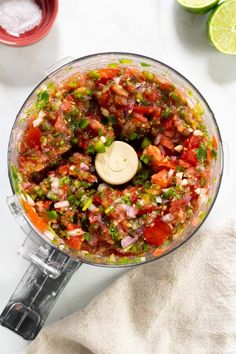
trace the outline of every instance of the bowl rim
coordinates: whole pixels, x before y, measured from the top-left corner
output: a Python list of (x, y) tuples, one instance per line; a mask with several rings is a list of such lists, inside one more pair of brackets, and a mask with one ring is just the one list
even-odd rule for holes
[(11, 47), (23, 47), (32, 45), (40, 41), (45, 37), (46, 37), (49, 32), (52, 28), (57, 17), (58, 13), (59, 5), (59, 1), (57, 0), (53, 0), (53, 10), (51, 14), (49, 22), (44, 26), (43, 27), (39, 24), (37, 29), (34, 34), (24, 37), (24, 38), (12, 36), (12, 35), (6, 32), (5, 36), (10, 39), (3, 39), (0, 31), (0, 44), (2, 44)]
[(108, 55), (119, 55), (124, 56), (128, 55), (142, 59), (147, 59), (163, 66), (169, 69), (186, 81), (196, 92), (203, 101), (210, 113), (219, 138), (219, 146), (220, 168), (218, 184), (210, 205), (204, 217), (193, 232), (189, 233), (189, 236), (172, 249), (161, 255), (155, 258), (142, 261), (137, 263), (123, 264), (110, 264), (100, 263), (87, 259), (77, 258), (61, 250), (50, 242), (43, 233), (39, 232), (24, 212), (23, 216), (27, 222), (38, 236), (46, 242), (57, 251), (71, 258), (79, 263), (83, 263), (94, 266), (113, 268), (117, 268), (132, 267), (149, 263), (160, 259), (172, 253), (184, 244), (197, 233), (197, 232), (208, 217), (215, 203), (218, 196), (222, 181), (224, 169), (224, 155), (223, 142), (218, 124), (214, 114), (208, 103), (199, 90), (182, 74), (177, 70), (161, 61), (148, 56), (129, 52), (112, 51), (110, 52), (101, 52), (80, 57), (72, 60), (62, 65), (51, 72), (35, 86), (21, 106), (17, 114), (11, 130), (8, 146), (8, 157), (7, 161), (8, 167), (8, 175), (12, 191), (15, 194), (14, 186), (10, 174), (10, 161), (9, 157), (10, 153), (10, 144), (12, 136), (12, 133), (17, 123), (20, 113), (30, 97), (42, 84), (45, 80), (49, 79), (51, 75), (74, 63), (85, 60), (90, 58)]

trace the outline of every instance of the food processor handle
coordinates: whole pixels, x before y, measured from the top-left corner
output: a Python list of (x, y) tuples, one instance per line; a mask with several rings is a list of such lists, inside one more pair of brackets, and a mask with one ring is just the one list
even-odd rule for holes
[(54, 305), (58, 297), (74, 273), (81, 264), (69, 257), (56, 250), (50, 246), (36, 234), (31, 232), (23, 245), (21, 253), (25, 259), (32, 261), (0, 317), (0, 324), (11, 330), (27, 340), (32, 340), (37, 336)]

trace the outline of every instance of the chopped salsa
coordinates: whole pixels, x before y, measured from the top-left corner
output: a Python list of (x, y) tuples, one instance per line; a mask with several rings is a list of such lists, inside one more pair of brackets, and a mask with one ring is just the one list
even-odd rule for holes
[[(198, 109), (191, 108), (183, 93), (171, 83), (151, 72), (144, 62), (140, 70), (125, 63), (118, 64), (84, 72), (78, 72), (59, 84), (44, 85), (37, 95), (34, 105), (30, 108), (25, 129), (20, 142), (18, 168), (12, 168), (14, 178), (17, 183), (17, 192), (21, 193), (24, 208), (32, 223), (40, 230), (60, 242), (60, 247), (91, 255), (117, 257), (144, 256), (148, 253), (158, 255), (163, 247), (174, 239), (178, 233), (191, 221), (195, 213), (207, 201), (211, 177), (212, 162), (217, 158), (217, 143), (215, 137), (210, 137)], [(139, 158), (139, 167), (137, 173), (128, 183), (116, 186), (108, 185), (101, 180), (96, 172), (94, 161), (97, 153), (103, 153), (116, 140), (126, 142), (134, 148)]]

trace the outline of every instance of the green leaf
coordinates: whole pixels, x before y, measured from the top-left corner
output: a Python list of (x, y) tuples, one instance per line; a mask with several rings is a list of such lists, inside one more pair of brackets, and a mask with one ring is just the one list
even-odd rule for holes
[(201, 143), (200, 147), (197, 149), (196, 150), (196, 155), (198, 160), (199, 160), (203, 165), (206, 160), (207, 153), (206, 146), (205, 147), (204, 143)]
[(162, 195), (164, 199), (174, 198), (179, 199), (181, 198), (181, 195), (180, 194), (176, 192), (175, 188), (171, 187), (167, 190), (169, 191), (163, 192), (163, 194)]
[(49, 100), (49, 93), (46, 91), (43, 91), (39, 92), (37, 96), (37, 100), (35, 104), (35, 106), (39, 111), (43, 109), (47, 104)]

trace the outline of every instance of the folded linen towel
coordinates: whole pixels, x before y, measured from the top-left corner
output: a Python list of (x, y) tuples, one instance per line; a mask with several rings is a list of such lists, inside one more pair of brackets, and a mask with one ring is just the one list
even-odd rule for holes
[(26, 349), (25, 354), (87, 354), (91, 353), (104, 354), (225, 354), (236, 354), (236, 219), (230, 219), (218, 225), (201, 231), (176, 251), (161, 259), (149, 264), (135, 268), (123, 276), (97, 297), (83, 310), (68, 317), (42, 330), (36, 340)]

